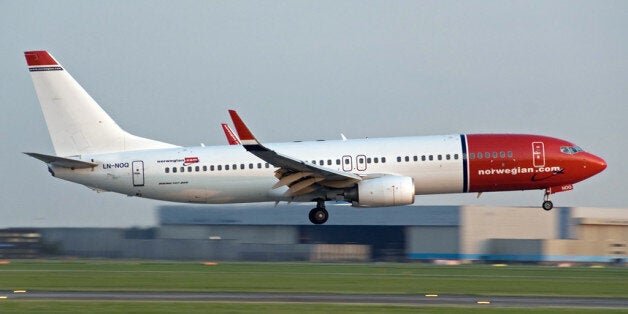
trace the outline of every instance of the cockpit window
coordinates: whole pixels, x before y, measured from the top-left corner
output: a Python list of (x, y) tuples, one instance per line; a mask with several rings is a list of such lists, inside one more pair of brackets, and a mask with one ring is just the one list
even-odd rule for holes
[(584, 150), (577, 146), (562, 146), (560, 149), (562, 153), (569, 154), (575, 154), (579, 152), (584, 152), (582, 151)]

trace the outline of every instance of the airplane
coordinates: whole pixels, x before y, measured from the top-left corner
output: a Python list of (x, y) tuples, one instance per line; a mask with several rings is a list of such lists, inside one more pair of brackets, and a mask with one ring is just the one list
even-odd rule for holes
[(317, 206), (309, 212), (309, 220), (314, 224), (324, 224), (330, 216), (325, 207), (325, 201), (345, 201), (356, 207), (377, 207), (411, 205), (417, 195), (453, 193), (479, 193), (497, 191), (544, 190), (542, 209), (552, 210), (551, 194), (571, 190), (574, 184), (597, 174), (608, 166), (604, 160), (565, 140), (541, 135), (517, 134), (459, 134), (382, 138), (351, 139), (278, 143), (262, 143), (253, 134), (235, 110), (228, 111), (242, 145), (183, 147), (137, 136), (124, 131), (47, 51), (26, 51), (25, 56), (56, 154), (24, 153), (46, 163), (51, 176), (84, 185), (97, 191), (110, 191), (134, 196), (174, 202), (213, 204), (265, 202), (315, 202)]

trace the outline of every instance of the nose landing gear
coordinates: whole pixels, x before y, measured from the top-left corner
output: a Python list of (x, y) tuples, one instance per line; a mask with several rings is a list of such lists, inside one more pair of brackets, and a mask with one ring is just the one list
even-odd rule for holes
[(542, 208), (547, 211), (553, 209), (553, 205), (552, 201), (549, 200), (549, 197), (551, 193), (551, 188), (547, 188), (545, 191), (544, 198), (544, 200), (542, 204)]

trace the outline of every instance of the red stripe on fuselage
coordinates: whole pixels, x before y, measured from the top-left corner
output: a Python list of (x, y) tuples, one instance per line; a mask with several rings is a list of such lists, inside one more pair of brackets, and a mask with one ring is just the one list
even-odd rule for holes
[(495, 134), (469, 134), (467, 137), (469, 169), (469, 192), (502, 191), (512, 190), (543, 189), (549, 187), (575, 183), (593, 175), (583, 168), (583, 158), (590, 154), (583, 152), (571, 155), (560, 152), (560, 146), (574, 146), (574, 144), (560, 139), (535, 135)]

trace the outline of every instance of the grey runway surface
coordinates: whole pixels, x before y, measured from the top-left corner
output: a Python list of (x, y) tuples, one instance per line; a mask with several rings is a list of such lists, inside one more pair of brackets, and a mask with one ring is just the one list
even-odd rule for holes
[(85, 300), (144, 301), (202, 301), (225, 302), (260, 302), (301, 303), (329, 303), (362, 304), (406, 305), (419, 306), (474, 306), (515, 307), (555, 307), (578, 308), (615, 308), (628, 309), (628, 298), (601, 298), (539, 297), (519, 297), (497, 296), (488, 297), (465, 295), (440, 295), (436, 296), (416, 295), (378, 295), (356, 294), (314, 294), (292, 293), (219, 293), (169, 292), (80, 292), (29, 291), (20, 293), (9, 292), (0, 294), (8, 299), (21, 300)]

